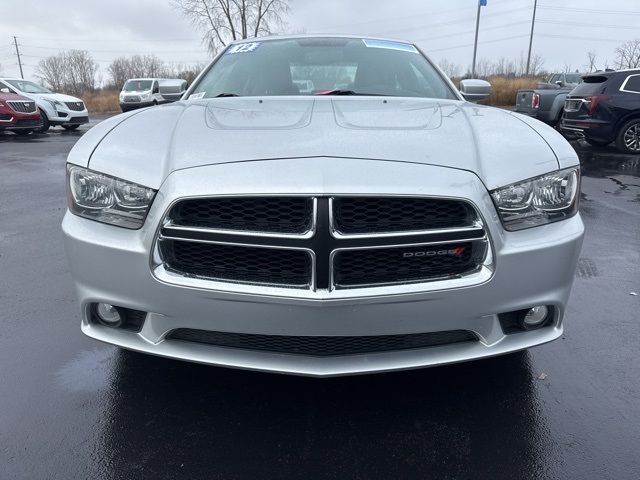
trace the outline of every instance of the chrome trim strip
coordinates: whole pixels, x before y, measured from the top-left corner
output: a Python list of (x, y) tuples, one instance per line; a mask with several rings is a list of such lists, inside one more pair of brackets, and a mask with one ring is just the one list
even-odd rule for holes
[[(378, 198), (397, 198), (420, 199), (447, 200), (451, 200), (463, 202), (470, 206), (476, 214), (476, 219), (472, 224), (467, 227), (444, 228), (436, 229), (414, 230), (394, 232), (363, 233), (353, 234), (342, 234), (335, 225), (334, 208), (333, 202), (336, 197), (334, 196), (329, 197), (329, 222), (331, 234), (334, 238), (341, 239), (370, 238), (387, 238), (408, 236), (438, 234), (455, 233), (484, 230), (484, 226), (480, 216), (475, 206), (470, 202), (464, 199), (452, 197), (416, 196), (388, 195), (383, 195)], [(356, 197), (371, 198), (373, 195), (348, 195), (343, 197), (352, 198)]]
[(620, 89), (621, 92), (631, 93), (636, 94), (640, 94), (640, 92), (638, 91), (627, 90), (626, 87), (627, 84), (632, 77), (636, 77), (640, 76), (640, 74), (637, 74), (633, 75), (629, 75), (625, 80), (621, 86)]
[(153, 277), (158, 281), (165, 284), (180, 287), (224, 294), (246, 295), (248, 300), (258, 300), (266, 297), (315, 302), (348, 301), (354, 299), (362, 300), (368, 298), (386, 297), (404, 295), (410, 295), (453, 290), (479, 286), (490, 281), (494, 272), (488, 260), (478, 271), (462, 278), (446, 279), (432, 282), (412, 283), (385, 286), (379, 285), (363, 288), (336, 289), (332, 291), (322, 290), (301, 289), (225, 282), (180, 276), (166, 269), (163, 264), (157, 265), (152, 271)]
[(14, 117), (11, 117), (11, 119), (5, 120), (0, 120), (0, 123), (10, 123), (14, 121)]
[[(168, 240), (210, 244), (225, 245), (253, 248), (257, 248), (281, 250), (289, 250), (302, 251), (307, 253), (311, 260), (311, 278), (308, 285), (301, 286), (288, 284), (286, 285), (258, 282), (247, 282), (235, 281), (227, 279), (219, 279), (212, 277), (206, 277), (211, 281), (215, 281), (227, 283), (233, 283), (245, 285), (262, 285), (288, 289), (294, 288), (304, 289), (312, 291), (316, 290), (315, 282), (316, 276), (316, 259), (315, 252), (311, 249), (296, 247), (287, 247), (264, 245), (258, 245), (229, 242), (189, 239), (179, 237), (165, 236), (161, 234), (157, 237), (155, 245), (161, 263), (155, 267), (161, 266), (167, 271), (163, 260), (160, 254), (159, 243), (162, 240)], [(183, 278), (193, 278), (191, 276), (177, 272), (172, 273)]]
[[(406, 244), (390, 245), (366, 247), (357, 247), (339, 248), (332, 251), (330, 255), (329, 276), (330, 283), (329, 288), (330, 292), (339, 288), (335, 281), (334, 271), (335, 267), (335, 258), (337, 254), (343, 251), (384, 249), (399, 248), (409, 248), (422, 246), (443, 245), (467, 242), (483, 242), (486, 246), (485, 255), (481, 262), (470, 273), (474, 273), (491, 264), (487, 261), (491, 258), (490, 251), (491, 250), (487, 235), (481, 237), (470, 239), (433, 242), (412, 243)], [(382, 287), (392, 285), (421, 284), (436, 282), (443, 279), (453, 279), (464, 278), (467, 274), (462, 275), (457, 275), (412, 281), (410, 282), (404, 281), (380, 283), (363, 284), (352, 287), (344, 287), (344, 289), (351, 290), (357, 288)]]

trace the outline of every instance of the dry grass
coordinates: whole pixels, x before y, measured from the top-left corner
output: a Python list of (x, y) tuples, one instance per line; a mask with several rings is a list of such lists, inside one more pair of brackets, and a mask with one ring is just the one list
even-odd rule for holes
[(495, 106), (515, 106), (516, 100), (516, 95), (518, 90), (535, 88), (539, 81), (538, 79), (528, 78), (516, 78), (494, 77), (488, 79), (492, 86), (492, 93), (489, 99), (484, 103)]
[(105, 113), (120, 112), (119, 101), (119, 92), (112, 90), (104, 90), (84, 94), (82, 98), (85, 103), (90, 114), (93, 113)]

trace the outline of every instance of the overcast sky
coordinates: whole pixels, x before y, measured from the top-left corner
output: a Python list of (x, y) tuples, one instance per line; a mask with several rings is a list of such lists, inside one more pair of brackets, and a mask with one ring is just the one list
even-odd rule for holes
[[(19, 76), (12, 35), (18, 36), (26, 78), (32, 78), (39, 60), (62, 50), (72, 48), (89, 50), (103, 70), (116, 56), (153, 53), (168, 62), (177, 63), (207, 62), (209, 58), (200, 41), (201, 36), (180, 13), (171, 7), (168, 0), (56, 0), (20, 0), (19, 5), (10, 1), (13, 14), (0, 15), (0, 75)], [(470, 65), (472, 57), (477, 0), (292, 0), (287, 30), (291, 32), (324, 33), (345, 33), (387, 37), (410, 40), (416, 43), (437, 62), (445, 58), (465, 69)], [(597, 51), (599, 67), (603, 67), (606, 59), (613, 64), (615, 47), (621, 42), (640, 37), (640, 0), (539, 0), (533, 51), (545, 58), (545, 69), (562, 69), (566, 64), (581, 70), (586, 63), (586, 51)], [(515, 58), (526, 52), (534, 0), (488, 0), (488, 6), (482, 8), (478, 57), (495, 60), (501, 57)]]

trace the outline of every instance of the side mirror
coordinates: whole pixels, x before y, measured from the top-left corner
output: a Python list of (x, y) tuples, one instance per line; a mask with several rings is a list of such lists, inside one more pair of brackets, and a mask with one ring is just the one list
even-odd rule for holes
[(485, 80), (475, 79), (466, 79), (460, 81), (460, 92), (468, 102), (476, 102), (488, 98), (491, 93), (491, 84)]
[(3, 93), (7, 93), (5, 94), (12, 93), (10, 89), (5, 87), (1, 88), (0, 87), (0, 92)]
[(152, 93), (155, 94), (159, 93), (159, 86), (154, 86)]
[(559, 80), (555, 82), (555, 84), (561, 87), (563, 87), (564, 83), (563, 85), (563, 81)]

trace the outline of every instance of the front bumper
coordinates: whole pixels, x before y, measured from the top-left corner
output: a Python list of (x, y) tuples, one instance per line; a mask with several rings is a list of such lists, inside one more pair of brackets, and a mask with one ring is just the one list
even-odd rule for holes
[(153, 101), (145, 101), (143, 102), (120, 102), (120, 107), (123, 112), (129, 111), (131, 110), (149, 107), (155, 104), (154, 103)]
[[(464, 171), (421, 165), (371, 161), (320, 158), (316, 159), (253, 162), (195, 168), (172, 173), (160, 189), (143, 229), (132, 231), (93, 222), (67, 213), (63, 222), (65, 245), (83, 312), (82, 331), (91, 337), (140, 352), (214, 365), (316, 376), (331, 376), (397, 370), (452, 363), (503, 354), (548, 342), (562, 335), (562, 321), (583, 236), (583, 225), (579, 216), (558, 223), (518, 232), (504, 232), (487, 191), (476, 176)], [(473, 202), (482, 214), (493, 245), (491, 266), (471, 284), (438, 282), (402, 287), (310, 292), (300, 295), (275, 294), (268, 289), (249, 292), (227, 291), (218, 284), (214, 290), (168, 283), (152, 273), (151, 258), (157, 227), (169, 205), (177, 198), (215, 193), (240, 195), (285, 193), (317, 195), (380, 194), (450, 196), (452, 192)], [(180, 328), (267, 335), (316, 336), (373, 336), (463, 330), (474, 331), (480, 341), (411, 350), (332, 357), (315, 357), (226, 348), (166, 339), (168, 332)], [(89, 306), (97, 301), (149, 312), (140, 333), (104, 327), (89, 321)], [(504, 335), (496, 314), (529, 308), (536, 305), (554, 305), (556, 312), (553, 325), (535, 331)], [(245, 181), (249, 178), (269, 178), (268, 183)]]

